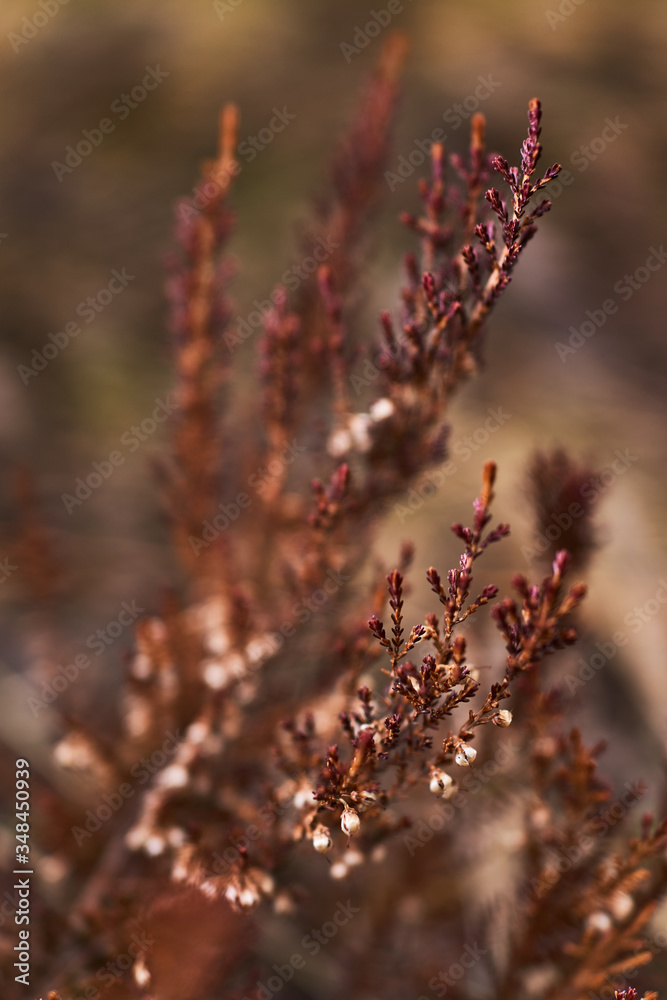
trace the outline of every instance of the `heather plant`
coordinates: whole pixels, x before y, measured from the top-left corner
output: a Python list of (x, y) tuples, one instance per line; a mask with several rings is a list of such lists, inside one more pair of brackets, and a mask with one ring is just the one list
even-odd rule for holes
[[(551, 202), (540, 194), (561, 168), (539, 172), (542, 106), (532, 99), (518, 166), (486, 151), (484, 118), (474, 114), (466, 156), (432, 145), (429, 176), (419, 181), (422, 214), (401, 216), (418, 249), (407, 254), (398, 311), (381, 313), (377, 343), (355, 328), (354, 296), (373, 209), (382, 190), (404, 42), (391, 38), (333, 162), (330, 188), (302, 228), (299, 284), (273, 290), (258, 334), (255, 404), (243, 417), (233, 407), (233, 378), (245, 327), (236, 323), (230, 290), (238, 111), (222, 110), (218, 153), (176, 212), (176, 251), (169, 263), (176, 416), (169, 457), (160, 465), (160, 484), (184, 579), (137, 623), (114, 720), (74, 711), (66, 689), (49, 708), (62, 720), (55, 759), (85, 782), (87, 804), (35, 784), (32, 804), (49, 816), (33, 848), (44, 875), (31, 926), (32, 985), (55, 998), (197, 998), (486, 996), (579, 1000), (619, 986), (622, 1000), (638, 996), (626, 983), (652, 956), (650, 923), (666, 881), (667, 824), (632, 812), (646, 788), (614, 789), (597, 774), (601, 745), (590, 746), (568, 723), (568, 695), (552, 682), (543, 662), (576, 642), (575, 620), (586, 589), (567, 570), (584, 566), (595, 544), (592, 500), (570, 523), (537, 580), (514, 574), (512, 596), (501, 597), (477, 562), (511, 530), (493, 519), (497, 466), (485, 463), (470, 522), (457, 510), (451, 564), (414, 574), (412, 544), (381, 566), (373, 549), (375, 526), (420, 476), (447, 457), (451, 397), (479, 368), (488, 318)], [(560, 451), (533, 458), (530, 487), (539, 531), (568, 509), (591, 473)], [(27, 479), (21, 477), (20, 565), (42, 606), (58, 606), (57, 574)], [(409, 615), (410, 587), (432, 591), (432, 610), (416, 623)], [(55, 637), (45, 665), (45, 680), (56, 678), (58, 657)], [(25, 996), (12, 977), (7, 996)]]

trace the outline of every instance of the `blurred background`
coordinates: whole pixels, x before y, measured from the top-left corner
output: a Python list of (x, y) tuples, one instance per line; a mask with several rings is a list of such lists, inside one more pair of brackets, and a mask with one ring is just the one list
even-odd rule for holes
[[(282, 131), (247, 144), (233, 198), (239, 225), (231, 246), (240, 270), (232, 291), (238, 316), (246, 318), (294, 260), (297, 227), (308, 211), (309, 198), (325, 188), (330, 155), (355, 106), (358, 90), (379, 57), (381, 37), (354, 52), (355, 33), (375, 8), (349, 0), (235, 0), (117, 4), (72, 0), (64, 6), (4, 0), (0, 10), (1, 60), (0, 169), (0, 452), (5, 473), (21, 460), (34, 470), (44, 512), (67, 570), (70, 606), (64, 626), (75, 653), (94, 629), (116, 617), (121, 601), (133, 599), (149, 611), (175, 572), (150, 463), (166, 444), (166, 423), (131, 450), (124, 436), (149, 416), (170, 387), (163, 262), (172, 245), (174, 201), (194, 188), (201, 160), (215, 151), (218, 110), (229, 99), (241, 106), (241, 138), (259, 136), (278, 110), (292, 117)], [(494, 556), (498, 584), (519, 568), (535, 576), (540, 564), (526, 553), (534, 538), (524, 480), (532, 451), (560, 443), (601, 470), (627, 455), (624, 471), (605, 477), (598, 519), (604, 544), (587, 574), (592, 590), (584, 613), (591, 649), (621, 628), (631, 640), (587, 688), (602, 713), (592, 725), (622, 727), (638, 743), (643, 720), (659, 747), (667, 737), (667, 686), (664, 682), (667, 627), (665, 496), (665, 274), (644, 267), (667, 233), (665, 94), (667, 7), (662, 3), (583, 0), (579, 3), (406, 0), (390, 25), (406, 32), (411, 41), (390, 172), (442, 127), (449, 151), (465, 151), (472, 111), (487, 115), (489, 145), (514, 162), (525, 133), (527, 100), (538, 95), (544, 105), (544, 166), (559, 160), (570, 174), (567, 186), (551, 186), (555, 202), (491, 323), (486, 368), (458, 397), (452, 416), (457, 472), (408, 519), (389, 511), (378, 544), (390, 563), (403, 537), (417, 541), (416, 566), (451, 565), (450, 522), (465, 518), (485, 461), (494, 458), (500, 467), (496, 515), (513, 525), (513, 537)], [(399, 211), (416, 207), (417, 170), (404, 182), (387, 184), (370, 250), (364, 306), (356, 320), (375, 338), (378, 311), (398, 305), (402, 254), (414, 244), (397, 221)], [(8, 742), (26, 740), (33, 725), (17, 687), (30, 620), (22, 592), (11, 574), (0, 587), (8, 614), (2, 658), (3, 728)], [(62, 497), (120, 446), (125, 462), (84, 502), (68, 511)], [(253, 337), (238, 349), (238, 397), (252, 404)], [(24, 370), (71, 321), (82, 329), (35, 375)], [(113, 126), (80, 162), (66, 156), (106, 118)], [(611, 298), (618, 308), (589, 339), (575, 332)], [(132, 106), (123, 100), (152, 71), (156, 85)], [(490, 409), (509, 415), (494, 433), (480, 432)], [(105, 292), (114, 270), (132, 277), (117, 295)], [(629, 677), (642, 693), (638, 706), (624, 697)], [(556, 349), (574, 334), (583, 345), (567, 355)], [(414, 600), (429, 611), (426, 587), (420, 584)], [(1, 502), (9, 518), (12, 498), (7, 484)], [(108, 668), (115, 671), (121, 656), (114, 646)], [(89, 296), (100, 308), (87, 323)]]

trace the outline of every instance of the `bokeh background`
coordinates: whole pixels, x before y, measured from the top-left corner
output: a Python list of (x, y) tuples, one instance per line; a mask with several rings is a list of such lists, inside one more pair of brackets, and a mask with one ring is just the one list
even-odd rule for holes
[[(74, 649), (130, 597), (151, 609), (163, 584), (177, 579), (151, 466), (166, 444), (164, 424), (81, 506), (68, 513), (61, 498), (118, 446), (123, 434), (150, 414), (170, 385), (163, 260), (172, 246), (173, 202), (193, 189), (201, 159), (214, 152), (218, 109), (230, 99), (242, 108), (241, 137), (256, 135), (282, 107), (296, 118), (243, 168), (233, 195), (239, 223), (232, 245), (240, 269), (233, 291), (238, 316), (245, 317), (269, 292), (295, 254), (297, 226), (312, 196), (323, 189), (336, 137), (352, 115), (359, 87), (379, 56), (381, 37), (347, 60), (342, 50), (374, 6), (349, 0), (248, 0), (216, 6), (206, 0), (136, 0), (131, 4), (69, 0), (27, 42), (16, 38), (40, 7), (25, 0), (4, 0), (0, 10), (0, 150), (0, 455), (7, 475), (18, 460), (31, 467), (67, 573), (69, 607), (63, 624)], [(411, 41), (390, 169), (440, 126), (447, 131), (450, 151), (465, 150), (468, 123), (442, 117), (475, 93), (481, 78), (494, 80), (493, 92), (479, 106), (487, 117), (489, 144), (513, 162), (525, 132), (527, 100), (536, 95), (543, 101), (545, 166), (558, 159), (570, 171), (573, 183), (559, 192), (492, 323), (485, 370), (459, 396), (453, 411), (453, 442), (475, 433), (492, 407), (512, 415), (423, 507), (403, 523), (390, 510), (378, 541), (389, 562), (403, 536), (417, 541), (416, 565), (450, 565), (449, 523), (465, 516), (484, 461), (494, 458), (500, 467), (496, 513), (514, 529), (496, 564), (500, 582), (517, 568), (536, 572), (523, 553), (533, 531), (524, 485), (528, 459), (535, 448), (561, 444), (602, 470), (628, 449), (634, 460), (606, 491), (598, 513), (603, 544), (588, 574), (591, 590), (584, 617), (591, 649), (621, 628), (632, 640), (587, 686), (594, 729), (617, 735), (630, 776), (660, 767), (667, 733), (667, 606), (655, 597), (667, 576), (664, 501), (666, 487), (665, 273), (660, 269), (625, 302), (613, 285), (636, 271), (667, 236), (665, 95), (667, 7), (661, 2), (481, 0), (406, 0), (390, 26), (404, 30)], [(354, 319), (366, 337), (376, 336), (378, 310), (397, 307), (402, 253), (412, 245), (396, 216), (415, 205), (417, 172), (383, 196), (369, 257), (363, 307)], [(0, 663), (3, 738), (40, 756), (51, 735), (25, 712), (24, 640), (31, 621), (20, 585), (11, 577), (0, 585), (7, 619)], [(81, 302), (107, 285), (112, 270), (125, 268), (135, 279), (37, 376), (24, 385), (18, 368), (71, 320)], [(76, 169), (58, 179), (52, 165), (106, 116), (116, 127)], [(611, 297), (620, 308), (579, 350), (562, 361), (555, 347)], [(109, 111), (112, 104), (158, 65), (168, 76), (124, 121)], [(251, 337), (237, 352), (236, 396), (252, 409), (254, 345)], [(622, 623), (633, 608), (654, 600), (639, 629)], [(599, 143), (608, 119), (618, 123), (618, 136)], [(11, 495), (7, 485), (1, 502), (11, 525)], [(108, 655), (110, 678), (120, 659), (116, 647)]]

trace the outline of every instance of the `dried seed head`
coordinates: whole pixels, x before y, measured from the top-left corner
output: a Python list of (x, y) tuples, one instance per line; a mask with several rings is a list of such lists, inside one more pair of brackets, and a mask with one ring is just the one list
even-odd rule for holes
[(477, 754), (477, 750), (468, 744), (462, 743), (456, 751), (455, 758), (456, 763), (460, 766), (470, 766), (476, 758)]
[(349, 837), (357, 834), (360, 828), (360, 819), (357, 811), (346, 806), (341, 817), (341, 828), (344, 834), (345, 834)]
[(320, 825), (315, 830), (313, 834), (313, 844), (314, 848), (318, 853), (325, 854), (332, 848), (332, 841), (330, 833), (327, 827)]
[(500, 710), (496, 716), (493, 719), (494, 724), (500, 727), (505, 728), (511, 725), (513, 717), (512, 712), (508, 710)]

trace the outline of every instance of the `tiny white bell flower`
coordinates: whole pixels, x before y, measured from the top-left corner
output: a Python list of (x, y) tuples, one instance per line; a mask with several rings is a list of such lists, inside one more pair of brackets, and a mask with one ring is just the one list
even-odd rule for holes
[(505, 728), (511, 725), (513, 718), (512, 712), (505, 709), (499, 711), (496, 717), (494, 717), (493, 722), (500, 727)]
[(188, 783), (190, 775), (186, 767), (180, 764), (172, 764), (163, 770), (158, 777), (157, 782), (160, 786), (168, 788), (176, 788), (185, 787)]
[(612, 928), (612, 920), (608, 913), (601, 911), (597, 911), (590, 914), (586, 921), (586, 925), (587, 929), (601, 933), (606, 933)]
[(443, 787), (442, 779), (444, 776), (442, 772), (438, 771), (434, 771), (430, 779), (429, 790), (436, 795), (440, 795)]
[(310, 784), (305, 783), (298, 786), (298, 787), (294, 794), (293, 801), (294, 807), (299, 810), (303, 809), (308, 805), (312, 805), (313, 801), (313, 793)]
[(613, 896), (610, 902), (610, 908), (613, 915), (617, 920), (622, 921), (628, 918), (634, 909), (634, 901), (631, 895), (625, 892), (620, 891)]
[(345, 428), (339, 428), (331, 434), (327, 443), (327, 450), (330, 455), (338, 458), (343, 456), (349, 452), (352, 446), (352, 438), (350, 432)]
[(273, 909), (277, 914), (284, 915), (288, 915), (294, 913), (295, 908), (294, 903), (290, 895), (287, 892), (283, 891), (277, 894), (274, 899)]
[(313, 844), (314, 848), (318, 853), (325, 854), (332, 848), (332, 840), (329, 831), (325, 826), (321, 825), (316, 828), (313, 834)]
[(377, 863), (382, 863), (386, 859), (387, 855), (387, 849), (385, 844), (381, 843), (376, 845), (373, 849), (370, 856), (372, 862)]
[(372, 420), (369, 414), (363, 413), (358, 413), (351, 416), (348, 426), (352, 441), (357, 451), (364, 453), (370, 450), (372, 444), (372, 440), (370, 434), (370, 428)]
[(370, 406), (369, 412), (372, 420), (378, 422), (388, 418), (394, 413), (395, 408), (393, 402), (389, 399), (385, 397), (377, 400)]
[(252, 878), (255, 884), (262, 893), (267, 896), (273, 895), (275, 888), (275, 882), (272, 876), (266, 871), (259, 869), (252, 869)]
[(151, 660), (147, 655), (141, 653), (137, 653), (134, 658), (131, 667), (132, 676), (140, 680), (146, 680), (152, 675), (153, 669), (153, 664)]
[(151, 978), (150, 973), (144, 961), (143, 957), (140, 957), (135, 963), (133, 969), (133, 975), (136, 982), (140, 987), (144, 987), (149, 983)]
[(365, 790), (361, 792), (358, 804), (359, 811), (363, 811), (369, 809), (375, 805), (377, 801), (377, 796), (372, 792)]
[(145, 851), (149, 856), (156, 857), (163, 853), (166, 847), (166, 841), (160, 834), (156, 833), (148, 837), (143, 846)]
[(455, 756), (456, 763), (460, 766), (469, 766), (475, 761), (477, 754), (477, 750), (473, 747), (467, 744), (461, 744), (457, 750)]
[(188, 867), (181, 861), (176, 861), (172, 868), (171, 875), (173, 881), (178, 882), (182, 882), (186, 880), (189, 874)]
[(450, 775), (439, 770), (434, 770), (432, 774), (429, 786), (430, 791), (434, 794), (448, 799), (453, 793), (454, 789), (454, 782)]
[(186, 831), (180, 827), (173, 827), (169, 828), (166, 835), (169, 845), (175, 848), (179, 848), (183, 846), (187, 839)]
[[(205, 896), (210, 899), (214, 899), (217, 897), (219, 889), (215, 882), (210, 879), (207, 879), (199, 885), (199, 891)], [(237, 902), (238, 893), (235, 887), (229, 887), (224, 895), (232, 902)]]
[[(231, 882), (226, 888), (224, 894), (225, 898), (233, 905), (237, 904), (239, 900), (239, 890), (238, 886)], [(214, 894), (214, 885), (209, 879), (200, 885), (200, 889), (204, 892), (204, 894), (212, 897)]]
[(150, 834), (150, 830), (146, 826), (137, 825), (129, 830), (125, 837), (125, 842), (130, 850), (138, 850), (144, 846)]
[(205, 683), (213, 690), (222, 690), (231, 679), (223, 663), (219, 660), (209, 660), (203, 668), (203, 678)]
[(345, 834), (349, 837), (357, 834), (360, 828), (360, 819), (358, 813), (353, 809), (346, 806), (341, 817), (341, 828), (344, 834)]
[(260, 895), (256, 888), (252, 886), (247, 885), (240, 891), (238, 899), (240, 905), (245, 908), (251, 908), (258, 904), (260, 900)]
[(353, 848), (349, 848), (345, 853), (342, 860), (350, 868), (363, 864), (364, 860), (364, 855), (359, 851)]
[(330, 876), (332, 879), (339, 880), (345, 878), (350, 873), (347, 865), (344, 861), (340, 860), (333, 863), (329, 871)]

